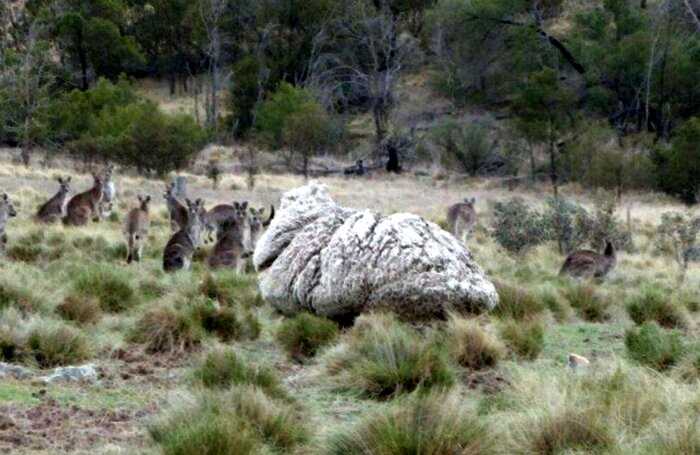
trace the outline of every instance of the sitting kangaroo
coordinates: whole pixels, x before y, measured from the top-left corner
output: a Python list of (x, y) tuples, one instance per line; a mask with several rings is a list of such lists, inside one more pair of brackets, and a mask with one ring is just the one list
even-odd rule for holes
[(171, 230), (176, 233), (187, 225), (188, 212), (187, 207), (180, 202), (175, 195), (175, 183), (166, 184), (166, 191), (164, 195), (170, 218)]
[(39, 208), (35, 216), (35, 220), (44, 223), (53, 223), (61, 219), (65, 214), (66, 204), (69, 194), (71, 177), (64, 178), (58, 177), (57, 180), (60, 185), (58, 192), (50, 199), (42, 205)]
[(141, 260), (142, 252), (144, 243), (147, 238), (150, 225), (149, 212), (149, 204), (151, 200), (151, 196), (138, 196), (139, 207), (134, 208), (128, 213), (125, 224), (124, 230), (127, 246), (127, 263)]
[(186, 225), (173, 235), (165, 247), (163, 254), (163, 267), (166, 272), (175, 271), (181, 269), (189, 269), (191, 265), (192, 256), (201, 243), (201, 235), (203, 227), (203, 216), (205, 212), (203, 205), (203, 201), (199, 199), (194, 203), (187, 199), (187, 204), (188, 216)]
[(234, 201), (233, 205), (223, 204), (218, 205), (206, 212), (204, 220), (208, 241), (213, 241), (215, 232), (217, 240), (223, 233), (223, 227), (225, 223), (238, 220), (245, 219), (247, 215), (248, 202), (239, 203)]
[(91, 217), (94, 220), (99, 220), (100, 213), (99, 208), (103, 195), (103, 177), (98, 174), (93, 174), (94, 183), (92, 188), (71, 198), (67, 205), (66, 212), (63, 222), (65, 225), (80, 226), (87, 224)]
[(116, 186), (113, 180), (113, 175), (114, 165), (110, 164), (105, 169), (103, 173), (103, 197), (99, 207), (100, 218), (103, 219), (107, 218), (111, 213), (116, 201)]
[(7, 194), (3, 193), (0, 197), (0, 249), (4, 254), (7, 242), (6, 227), (10, 217), (16, 217), (17, 213), (14, 207)]
[(245, 270), (246, 256), (250, 254), (250, 245), (249, 241), (250, 235), (250, 228), (249, 221), (246, 216), (236, 212), (235, 216), (224, 221), (219, 233), (217, 241), (208, 259), (208, 263), (211, 268), (216, 268), (227, 267), (235, 269), (237, 273), (243, 273)]
[(571, 253), (566, 259), (560, 271), (560, 275), (568, 275), (578, 278), (603, 278), (616, 266), (616, 254), (613, 242), (607, 241), (603, 255), (587, 250), (581, 250)]
[(448, 230), (458, 239), (464, 241), (471, 233), (477, 221), (477, 214), (475, 208), (475, 198), (466, 198), (461, 202), (454, 204), (448, 208), (447, 217)]

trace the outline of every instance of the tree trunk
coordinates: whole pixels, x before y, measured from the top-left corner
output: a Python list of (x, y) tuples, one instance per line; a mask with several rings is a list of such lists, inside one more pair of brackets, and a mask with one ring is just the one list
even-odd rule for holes
[(86, 92), (89, 88), (88, 74), (88, 69), (87, 54), (82, 42), (82, 32), (80, 32), (79, 37), (79, 62), (81, 70), (82, 78), (82, 90)]

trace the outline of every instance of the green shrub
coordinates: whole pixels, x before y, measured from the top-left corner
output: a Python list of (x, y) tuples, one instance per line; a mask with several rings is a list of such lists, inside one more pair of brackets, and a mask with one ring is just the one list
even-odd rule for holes
[(327, 371), (335, 377), (339, 388), (352, 390), (370, 398), (386, 398), (413, 391), (419, 388), (428, 389), (432, 387), (449, 387), (454, 383), (455, 373), (449, 362), (446, 347), (433, 337), (421, 334), (397, 321), (394, 315), (377, 314), (360, 316), (352, 330), (346, 335), (345, 344), (338, 350), (331, 353), (327, 360)]
[(659, 164), (660, 185), (663, 190), (677, 197), (690, 204), (697, 202), (697, 195), (700, 188), (700, 160), (697, 154), (697, 145), (700, 140), (700, 117), (694, 117), (683, 124), (675, 133), (671, 147), (665, 150), (659, 150), (657, 160)]
[(241, 310), (239, 306), (234, 307), (228, 306), (221, 306), (211, 300), (204, 298), (200, 298), (190, 303), (181, 311), (190, 311), (194, 320), (205, 330), (209, 333), (213, 333), (223, 341), (239, 340), (253, 340), (259, 337), (261, 330), (261, 326), (256, 316), (252, 313), (250, 309)]
[(290, 356), (295, 359), (301, 360), (305, 358), (315, 356), (319, 350), (333, 342), (337, 338), (339, 330), (337, 324), (330, 320), (312, 315), (308, 313), (301, 313), (290, 319), (285, 320), (279, 328), (276, 334), (276, 339)]
[(282, 145), (284, 129), (287, 122), (294, 114), (301, 111), (304, 105), (314, 100), (311, 93), (302, 88), (296, 87), (286, 82), (282, 82), (274, 93), (267, 98), (258, 109), (256, 127), (265, 140), (274, 148), (280, 148)]
[(499, 303), (492, 312), (501, 318), (509, 318), (521, 320), (533, 317), (543, 312), (545, 308), (544, 304), (537, 295), (522, 287), (512, 285), (502, 282), (495, 282), (496, 288), (499, 295)]
[(448, 169), (457, 169), (461, 172), (466, 172), (475, 177), (481, 171), (483, 166), (492, 155), (492, 146), (488, 138), (488, 130), (487, 126), (471, 123), (462, 124), (454, 120), (447, 120), (436, 126), (430, 133), (432, 141), (440, 150), (440, 156), (443, 166)]
[(196, 404), (185, 406), (168, 414), (149, 428), (150, 435), (159, 446), (164, 454), (181, 455), (193, 453), (212, 455), (273, 453), (289, 453), (308, 440), (308, 431), (303, 423), (300, 415), (290, 405), (270, 398), (260, 389), (252, 386), (235, 386), (226, 392), (208, 392), (198, 397)]
[(271, 369), (260, 367), (253, 367), (244, 361), (232, 350), (217, 350), (207, 354), (204, 360), (194, 371), (193, 375), (196, 381), (208, 388), (217, 388), (226, 389), (233, 385), (240, 385), (249, 384), (259, 387), (272, 397), (284, 397), (285, 393), (281, 387), (279, 380)]
[(180, 352), (192, 349), (200, 344), (204, 337), (205, 333), (199, 321), (186, 312), (179, 311), (167, 306), (162, 306), (147, 311), (137, 322), (130, 338), (136, 342), (145, 344), (147, 351), (152, 353), (159, 352)]
[(13, 307), (24, 312), (34, 312), (45, 305), (43, 301), (35, 295), (28, 289), (5, 280), (0, 280), (0, 310), (10, 307)]
[(102, 310), (98, 300), (92, 297), (69, 295), (64, 299), (62, 303), (57, 306), (56, 311), (63, 319), (76, 322), (82, 324), (89, 324), (97, 322), (102, 317)]
[(565, 290), (564, 293), (570, 304), (577, 312), (582, 319), (593, 322), (603, 322), (609, 320), (611, 316), (609, 310), (611, 301), (599, 294), (593, 286), (586, 284), (574, 284)]
[(483, 329), (477, 322), (457, 317), (452, 317), (448, 323), (447, 332), (448, 335), (447, 340), (452, 356), (457, 363), (467, 368), (476, 370), (486, 368), (495, 367), (505, 354), (505, 348), (501, 342), (495, 337)]
[(615, 443), (615, 437), (610, 427), (600, 415), (590, 410), (565, 410), (561, 412), (546, 415), (530, 429), (529, 447), (522, 453), (552, 455), (574, 450), (582, 451), (586, 453), (601, 453), (606, 449), (614, 447)]
[(464, 406), (462, 399), (458, 394), (431, 393), (423, 395), (414, 395), (404, 400), (399, 400), (387, 408), (369, 415), (349, 429), (339, 431), (327, 439), (322, 453), (330, 455), (402, 454), (424, 454), (428, 455), (449, 454), (462, 454), (483, 455), (495, 453), (493, 437), (486, 426)]
[(666, 332), (654, 323), (646, 322), (638, 328), (634, 328), (627, 331), (625, 337), (625, 344), (629, 357), (638, 362), (645, 365), (658, 370), (664, 370), (677, 364), (680, 360), (684, 353), (684, 347), (680, 333), (674, 331)]
[(30, 353), (41, 367), (46, 368), (64, 365), (76, 364), (89, 358), (92, 353), (89, 341), (81, 331), (62, 324), (39, 323), (31, 329), (27, 337), (27, 347)]
[(529, 360), (533, 360), (537, 358), (541, 352), (544, 346), (544, 328), (541, 322), (536, 320), (521, 321), (512, 320), (503, 322), (500, 331), (501, 337), (509, 348), (518, 356)]
[(687, 316), (681, 306), (670, 300), (670, 296), (665, 292), (658, 288), (647, 286), (639, 293), (630, 298), (627, 304), (627, 310), (631, 319), (638, 325), (648, 321), (655, 321), (663, 327), (670, 328), (681, 328), (686, 327), (688, 323)]
[(199, 292), (210, 299), (218, 301), (222, 305), (232, 306), (238, 304), (246, 307), (261, 306), (261, 298), (257, 289), (257, 285), (254, 278), (237, 274), (225, 273), (208, 273), (204, 278), (199, 288)]
[(107, 312), (120, 312), (131, 308), (139, 303), (138, 296), (131, 284), (132, 280), (130, 276), (118, 269), (113, 267), (93, 265), (85, 268), (79, 272), (73, 283), (73, 290), (76, 295), (86, 297), (92, 297), (98, 300), (101, 308)]
[(513, 198), (506, 202), (495, 202), (494, 207), (494, 212), (492, 226), (492, 234), (498, 244), (508, 251), (515, 254), (521, 254), (533, 247), (542, 243), (548, 239), (548, 224), (541, 214), (529, 207), (522, 198)]

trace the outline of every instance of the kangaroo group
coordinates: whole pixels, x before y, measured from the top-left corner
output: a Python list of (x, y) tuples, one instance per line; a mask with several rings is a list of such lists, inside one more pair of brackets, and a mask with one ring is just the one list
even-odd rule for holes
[[(215, 242), (206, 262), (210, 268), (229, 268), (244, 274), (247, 261), (263, 231), (275, 217), (275, 207), (271, 206), (267, 217), (265, 208), (250, 207), (247, 201), (234, 201), (230, 204), (219, 204), (207, 210), (202, 199), (190, 200), (186, 198), (182, 200), (177, 196), (174, 182), (166, 185), (163, 196), (168, 213), (172, 235), (163, 250), (163, 269), (168, 272), (190, 268), (194, 254), (204, 242)], [(113, 212), (118, 190), (113, 180), (114, 167), (110, 165), (100, 172), (92, 173), (93, 183), (90, 188), (71, 197), (71, 177), (57, 177), (59, 188), (53, 196), (39, 207), (33, 218), (40, 223), (54, 223), (60, 220), (67, 226), (82, 226), (91, 221), (100, 222)], [(603, 253), (587, 250), (577, 250), (568, 255), (558, 273), (576, 278), (605, 278), (616, 265), (616, 251), (613, 242), (607, 241)], [(139, 262), (142, 258), (142, 253), (149, 236), (151, 196), (137, 195), (138, 204), (126, 214), (123, 230), (127, 251), (126, 263)], [(447, 229), (455, 238), (463, 242), (468, 241), (477, 224), (476, 198), (470, 197), (449, 206), (446, 213)], [(5, 231), (8, 220), (16, 215), (15, 209), (7, 194), (0, 195), (0, 250), (4, 251), (8, 240)]]

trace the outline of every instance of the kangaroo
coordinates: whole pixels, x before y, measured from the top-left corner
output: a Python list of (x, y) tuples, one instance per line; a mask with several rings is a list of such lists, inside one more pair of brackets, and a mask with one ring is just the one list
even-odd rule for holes
[(560, 271), (560, 275), (569, 275), (578, 278), (603, 278), (616, 266), (616, 254), (614, 246), (609, 240), (602, 255), (592, 251), (586, 250), (581, 250), (571, 253), (566, 259)]
[(100, 215), (101, 219), (106, 219), (111, 213), (116, 201), (116, 187), (112, 177), (113, 175), (114, 165), (110, 164), (105, 169), (103, 173), (103, 197), (100, 203)]
[(151, 196), (138, 196), (139, 207), (134, 208), (128, 213), (125, 224), (124, 230), (127, 246), (127, 263), (141, 260), (142, 252), (144, 243), (147, 237), (150, 225), (149, 212), (149, 204), (151, 200)]
[(464, 241), (471, 233), (477, 221), (477, 214), (475, 208), (475, 198), (466, 198), (461, 202), (454, 204), (448, 208), (447, 216), (448, 230), (458, 239)]
[(263, 219), (265, 209), (263, 208), (258, 209), (250, 208), (248, 217), (249, 223), (250, 236), (249, 240), (250, 244), (249, 247), (250, 251), (254, 250), (258, 240), (260, 237), (265, 227), (269, 226), (275, 215), (275, 209), (274, 205), (271, 205), (270, 214), (269, 218), (266, 220)]
[(208, 241), (213, 241), (214, 233), (216, 233), (217, 240), (223, 233), (223, 225), (228, 221), (233, 221), (245, 219), (247, 216), (248, 201), (245, 201), (241, 203), (233, 201), (233, 205), (223, 204), (218, 205), (207, 211), (204, 220)]
[(103, 194), (103, 177), (97, 174), (93, 174), (94, 183), (92, 188), (82, 193), (76, 195), (71, 198), (67, 205), (66, 212), (63, 222), (65, 225), (80, 226), (87, 224), (91, 217), (95, 220), (99, 218), (99, 206), (102, 200)]
[(187, 224), (173, 235), (165, 247), (163, 254), (163, 267), (166, 272), (170, 272), (182, 269), (189, 269), (191, 265), (192, 257), (195, 251), (201, 245), (201, 235), (203, 227), (203, 218), (205, 211), (202, 200), (199, 199), (193, 203), (188, 198), (186, 201), (188, 213)]
[(70, 176), (64, 179), (58, 176), (57, 180), (60, 185), (58, 192), (50, 199), (42, 205), (39, 208), (35, 216), (35, 220), (45, 223), (53, 223), (61, 219), (65, 214), (66, 204), (70, 191), (70, 184), (71, 178)]
[(6, 233), (6, 226), (10, 218), (16, 217), (17, 213), (14, 207), (7, 194), (8, 193), (3, 193), (0, 197), (0, 248), (3, 254), (4, 252), (8, 241)]
[(187, 225), (188, 213), (187, 207), (180, 202), (175, 195), (175, 183), (171, 183), (166, 186), (166, 191), (164, 196), (170, 217), (171, 229), (173, 232), (177, 232)]
[(225, 220), (222, 224), (218, 235), (217, 241), (208, 259), (208, 263), (211, 268), (216, 268), (227, 267), (235, 269), (238, 274), (245, 272), (245, 258), (250, 254), (249, 233), (250, 227), (249, 220), (246, 216), (237, 211), (234, 216)]

